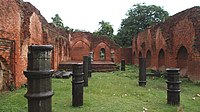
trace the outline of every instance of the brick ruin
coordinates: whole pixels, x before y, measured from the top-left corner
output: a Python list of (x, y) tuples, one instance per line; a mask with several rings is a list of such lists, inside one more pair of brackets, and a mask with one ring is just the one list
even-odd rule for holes
[[(122, 48), (121, 48), (116, 44), (110, 40), (106, 37), (94, 37), (91, 33), (85, 32), (81, 32), (71, 33), (62, 29), (57, 28), (53, 25), (47, 22), (45, 18), (41, 15), (39, 10), (37, 9), (31, 4), (27, 2), (23, 2), (22, 0), (1, 0), (0, 3), (0, 90), (7, 90), (15, 87), (19, 88), (22, 84), (26, 83), (26, 79), (23, 72), (27, 67), (27, 61), (28, 45), (38, 45), (49, 44), (53, 45), (54, 49), (52, 52), (51, 59), (52, 69), (57, 70), (60, 63), (63, 62), (72, 61), (70, 60), (82, 61), (83, 55), (89, 55), (90, 51), (94, 53), (94, 61), (111, 61), (111, 57), (113, 57), (115, 62), (118, 63), (120, 62), (121, 58), (125, 58), (127, 61), (127, 63), (131, 63), (131, 58), (132, 52), (131, 48), (127, 48), (128, 50), (124, 53)], [(104, 57), (100, 59), (100, 52), (104, 52)]]
[(166, 67), (180, 67), (181, 69), (180, 74), (185, 77), (189, 77), (191, 81), (195, 81), (200, 80), (200, 45), (200, 7), (194, 7), (189, 9), (188, 9), (174, 15), (170, 17), (164, 22), (158, 24), (154, 26), (148, 28), (144, 31), (140, 33), (139, 34), (137, 38), (133, 38), (132, 43), (133, 64), (138, 64), (138, 57), (141, 56), (146, 58), (146, 61), (147, 67), (156, 70), (164, 71)]
[[(26, 78), (24, 77), (23, 72), (26, 68), (27, 64), (27, 54), (29, 45), (52, 44), (55, 49), (52, 54), (52, 69), (56, 69), (58, 64), (63, 60), (67, 60), (68, 56), (68, 52), (69, 44), (68, 38), (69, 32), (59, 29), (48, 23), (45, 19), (35, 7), (29, 3), (24, 2), (20, 0), (1, 0), (0, 3), (0, 90), (5, 89), (9, 89), (12, 87), (18, 87), (26, 82)], [(63, 49), (66, 49), (64, 53)]]
[[(86, 32), (76, 32), (71, 34), (70, 45), (70, 52), (71, 56), (70, 57), (72, 61), (82, 61), (83, 56), (86, 55), (90, 54), (91, 51), (93, 54), (93, 60), (96, 61), (111, 61), (112, 57), (113, 58), (115, 63), (120, 63), (121, 61), (121, 59), (125, 59), (127, 64), (131, 64), (132, 60), (131, 57), (132, 53), (132, 49), (130, 48), (121, 48), (115, 42), (111, 41), (108, 37), (102, 36), (97, 36), (99, 37), (94, 36), (90, 33)], [(100, 52), (104, 52), (104, 55), (101, 59)], [(125, 51), (124, 49), (125, 49), (127, 50)], [(78, 54), (80, 55), (77, 55)]]
[(199, 70), (200, 64), (200, 43), (199, 39), (200, 33), (199, 34), (200, 24), (200, 7), (195, 7), (181, 12), (171, 17), (164, 22), (151, 27), (140, 33), (137, 38), (133, 40), (132, 48), (121, 48), (108, 38), (103, 36), (99, 37), (92, 36), (92, 33), (86, 32), (75, 32), (73, 33), (57, 28), (53, 25), (47, 22), (45, 18), (41, 15), (39, 10), (29, 3), (21, 0), (1, 0), (0, 3), (0, 90), (6, 90), (15, 87), (19, 87), (27, 81), (23, 73), (27, 66), (27, 61), (28, 45), (36, 45), (51, 44), (54, 48), (51, 55), (51, 59), (52, 69), (58, 70), (59, 63), (71, 61), (82, 61), (83, 55), (88, 55), (93, 51), (94, 61), (106, 61), (110, 62), (113, 58), (115, 63), (120, 63), (121, 59), (125, 59), (127, 64), (137, 64), (139, 55), (147, 58), (147, 67), (157, 70), (163, 70), (167, 67), (181, 67), (181, 76), (188, 76), (192, 80), (200, 80)]

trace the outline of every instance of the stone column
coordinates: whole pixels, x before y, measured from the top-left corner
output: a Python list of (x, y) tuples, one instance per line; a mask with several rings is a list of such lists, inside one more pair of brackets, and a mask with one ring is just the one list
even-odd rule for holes
[(72, 106), (76, 107), (84, 105), (83, 104), (83, 89), (84, 83), (82, 69), (82, 64), (74, 64), (73, 67), (72, 82)]
[(89, 56), (91, 59), (91, 63), (93, 60), (93, 52), (91, 52), (90, 51)]
[(25, 96), (28, 100), (28, 112), (50, 112), (52, 111), (51, 106), (52, 108), (52, 98), (51, 98), (53, 95), (51, 84), (51, 76), (53, 72), (53, 70), (51, 70), (51, 65), (50, 52), (53, 48), (53, 46), (49, 45), (33, 45), (28, 47), (28, 64), (27, 71), (24, 71), (24, 73), (27, 79), (27, 84), (28, 84), (27, 88), (27, 92), (25, 95)]
[(167, 104), (176, 105), (180, 105), (180, 90), (181, 92), (180, 88), (180, 85), (181, 81), (179, 79), (179, 73), (180, 69), (178, 68), (168, 68), (166, 69), (167, 77), (167, 82), (166, 80), (167, 86)]
[(123, 58), (121, 61), (121, 71), (125, 71), (125, 60)]
[(146, 59), (141, 57), (139, 59), (139, 86), (145, 86), (146, 84)]
[(88, 79), (89, 67), (88, 68), (89, 57), (87, 56), (83, 56), (83, 66), (84, 80), (84, 87), (87, 87), (88, 85)]
[(92, 68), (91, 57), (88, 57), (88, 77), (92, 77)]

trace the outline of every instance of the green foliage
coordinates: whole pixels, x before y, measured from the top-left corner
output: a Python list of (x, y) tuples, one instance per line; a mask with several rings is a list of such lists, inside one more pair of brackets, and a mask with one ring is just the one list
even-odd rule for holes
[[(55, 17), (50, 18), (54, 21), (52, 23), (57, 27), (61, 28), (65, 28), (63, 22), (61, 18), (57, 13), (55, 16)], [(68, 28), (70, 27), (65, 27)]]
[[(181, 84), (181, 99), (180, 106), (175, 106), (167, 105), (166, 83), (164, 78), (159, 77), (147, 77), (147, 83), (146, 87), (142, 87), (138, 86), (138, 66), (126, 66), (126, 71), (105, 72), (103, 73), (100, 72), (91, 74), (94, 75), (89, 80), (89, 86), (84, 88), (84, 96), (83, 100), (84, 104), (80, 107), (72, 107), (72, 86), (71, 79), (52, 79), (52, 86), (54, 93), (52, 100), (52, 111), (55, 112), (140, 112), (145, 111), (144, 108), (148, 110), (145, 112), (175, 112), (178, 110), (183, 110), (186, 112), (199, 112), (200, 98), (198, 94), (200, 94), (199, 87), (200, 86), (190, 82), (185, 78), (181, 78), (182, 83)], [(26, 92), (26, 87), (18, 90), (10, 92), (4, 92), (0, 94), (0, 112), (27, 112), (28, 107), (27, 100), (24, 96)]]
[(112, 25), (108, 22), (106, 22), (102, 20), (103, 21), (99, 22), (100, 27), (97, 29), (99, 30), (92, 33), (96, 36), (107, 36), (111, 38), (113, 37), (113, 33), (114, 31)]
[(153, 5), (145, 5), (144, 3), (142, 4), (138, 4), (134, 5), (128, 10), (127, 15), (126, 13), (127, 18), (123, 19), (117, 35), (115, 38), (116, 43), (124, 47), (128, 47), (131, 46), (132, 38), (133, 37), (137, 37), (138, 33), (142, 31), (148, 27), (160, 22), (164, 21), (168, 16), (169, 15), (168, 12), (163, 10), (162, 7)]
[(57, 13), (54, 18), (53, 16), (51, 19), (52, 19), (52, 23), (57, 27), (63, 29), (65, 29), (67, 31), (73, 32), (86, 31), (84, 30), (74, 29), (67, 26), (64, 26), (63, 20), (61, 18)]

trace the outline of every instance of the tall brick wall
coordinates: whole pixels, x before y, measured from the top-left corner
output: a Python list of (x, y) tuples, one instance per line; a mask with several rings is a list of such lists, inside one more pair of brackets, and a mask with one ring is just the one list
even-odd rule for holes
[(164, 22), (151, 27), (142, 32), (138, 35), (137, 39), (134, 38), (132, 42), (132, 46), (133, 62), (134, 64), (138, 64), (138, 58), (140, 51), (142, 55), (142, 57), (146, 57), (148, 67), (157, 70), (165, 70), (166, 67), (180, 67), (181, 69), (180, 74), (183, 76), (187, 76), (192, 80), (200, 80), (200, 77), (198, 69), (196, 69), (200, 67), (198, 63), (199, 61), (199, 41), (200, 17), (200, 8), (198, 7), (193, 7), (193, 8), (185, 10), (170, 17)]
[[(14, 83), (18, 85), (19, 82), (23, 82), (24, 77), (20, 74), (22, 74), (22, 68), (17, 69), (17, 67), (25, 65), (24, 64), (19, 62), (23, 61), (23, 59), (20, 54), (20, 40), (21, 22), (21, 12), (20, 14), (21, 9), (21, 5), (20, 1), (12, 0), (9, 1), (9, 2), (6, 0), (1, 0), (0, 3), (0, 38), (3, 39), (7, 39), (8, 41), (12, 41), (12, 44), (6, 46), (12, 48), (7, 50), (2, 49), (0, 50), (1, 62), (1, 67), (4, 72), (5, 69), (7, 73), (1, 73), (3, 76), (3, 88), (0, 88), (1, 89), (7, 89), (12, 86), (12, 83)], [(4, 44), (4, 42), (2, 42), (1, 45)], [(13, 82), (9, 82), (12, 81), (13, 79)], [(12, 75), (15, 74), (15, 76)]]
[(27, 66), (27, 60), (28, 46), (34, 44), (38, 45), (45, 44), (50, 44), (54, 46), (54, 50), (52, 53), (52, 69), (57, 69), (57, 65), (62, 61), (66, 61), (69, 57), (69, 41), (68, 37), (69, 33), (61, 29), (59, 29), (52, 25), (48, 23), (45, 19), (35, 7), (29, 3), (24, 2), (20, 0), (1, 0), (0, 3), (0, 77), (4, 77), (0, 81), (0, 90), (4, 89), (8, 89), (13, 86), (19, 87), (26, 82), (26, 78), (24, 77), (23, 72)]
[(117, 55), (116, 53), (116, 63), (121, 63), (121, 60), (124, 59), (126, 64), (132, 64), (132, 48), (119, 48), (118, 51), (119, 51)]

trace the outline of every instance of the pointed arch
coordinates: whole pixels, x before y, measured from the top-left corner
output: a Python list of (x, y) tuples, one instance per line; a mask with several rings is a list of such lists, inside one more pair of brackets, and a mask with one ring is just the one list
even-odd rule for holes
[(146, 54), (146, 67), (150, 67), (151, 65), (151, 51), (149, 49)]
[(88, 45), (88, 44), (83, 41), (78, 41), (72, 46), (71, 55), (72, 60), (78, 60), (78, 61), (82, 60), (83, 56), (88, 56), (90, 51), (90, 49)]
[(181, 46), (178, 51), (177, 56), (177, 67), (182, 68), (183, 68), (187, 67), (188, 63), (188, 52), (185, 46)]
[(160, 49), (158, 56), (158, 67), (166, 66), (165, 65), (165, 53), (163, 49)]

